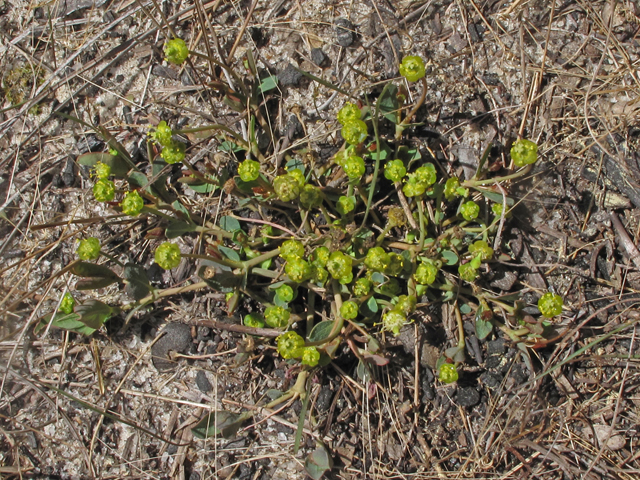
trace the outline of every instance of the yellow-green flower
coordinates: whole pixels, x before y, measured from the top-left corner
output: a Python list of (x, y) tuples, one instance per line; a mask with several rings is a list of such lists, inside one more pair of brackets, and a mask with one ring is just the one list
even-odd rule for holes
[(187, 58), (189, 54), (189, 50), (184, 40), (179, 38), (175, 38), (171, 40), (168, 40), (165, 44), (164, 50), (165, 58), (168, 62), (173, 63), (179, 65), (183, 63)]
[(178, 266), (181, 260), (181, 252), (179, 247), (177, 244), (169, 242), (164, 242), (155, 250), (155, 261), (160, 267), (166, 270), (170, 270)]
[(95, 237), (89, 237), (89, 238), (81, 240), (78, 246), (77, 251), (78, 257), (82, 260), (93, 260), (97, 259), (100, 255), (100, 249), (101, 247), (99, 239)]
[(144, 206), (144, 202), (138, 191), (134, 190), (126, 193), (120, 205), (123, 213), (127, 215), (134, 216), (138, 215), (142, 210)]

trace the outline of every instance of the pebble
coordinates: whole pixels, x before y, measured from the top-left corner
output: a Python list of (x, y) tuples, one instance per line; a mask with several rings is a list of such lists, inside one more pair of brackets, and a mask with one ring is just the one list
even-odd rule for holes
[(210, 392), (213, 388), (204, 371), (200, 370), (196, 374), (196, 379), (195, 377), (196, 384), (200, 391), (206, 393)]
[(277, 76), (280, 84), (284, 86), (294, 86), (298, 85), (303, 75), (291, 64), (287, 63), (286, 67), (280, 72), (279, 72)]
[(322, 66), (326, 62), (328, 58), (324, 52), (321, 48), (313, 48), (310, 53), (311, 59), (311, 60), (314, 64), (318, 66)]
[(471, 387), (463, 387), (458, 390), (457, 397), (457, 403), (461, 406), (466, 407), (470, 407), (475, 405), (479, 403), (480, 399), (480, 394), (475, 388)]
[(336, 28), (337, 42), (340, 46), (344, 47), (348, 47), (354, 43), (355, 39), (355, 30), (354, 26), (351, 21), (345, 18), (341, 17), (335, 20)]
[(175, 366), (175, 362), (171, 361), (168, 357), (170, 351), (180, 352), (181, 353), (186, 351), (192, 343), (191, 329), (189, 325), (178, 323), (168, 323), (165, 327), (158, 335), (164, 335), (151, 347), (152, 360), (155, 367), (160, 371), (168, 370)]

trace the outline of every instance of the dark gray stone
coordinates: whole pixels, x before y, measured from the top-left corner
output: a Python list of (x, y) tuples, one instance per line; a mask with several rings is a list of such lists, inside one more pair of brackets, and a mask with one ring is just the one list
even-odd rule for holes
[(200, 370), (196, 373), (196, 384), (200, 391), (201, 391), (205, 393), (210, 392), (213, 388), (206, 375), (204, 371)]
[(310, 53), (311, 57), (311, 61), (318, 66), (323, 66), (328, 59), (328, 58), (324, 52), (321, 48), (313, 48)]
[(487, 342), (487, 355), (501, 355), (505, 353), (505, 343), (502, 338)]
[(356, 37), (354, 25), (346, 18), (341, 17), (335, 20), (336, 28), (337, 42), (340, 46), (344, 47), (348, 47), (354, 43)]
[(191, 329), (189, 325), (178, 323), (168, 323), (162, 331), (157, 334), (163, 336), (151, 347), (152, 360), (155, 367), (160, 371), (169, 370), (176, 364), (168, 358), (168, 354), (172, 351), (182, 353), (186, 351), (192, 343)]
[(316, 404), (316, 408), (319, 413), (322, 413), (328, 410), (331, 404), (332, 399), (333, 395), (333, 391), (328, 387), (323, 387), (320, 392), (317, 399)]
[(292, 64), (288, 63), (286, 67), (282, 71), (278, 73), (278, 79), (280, 84), (284, 86), (294, 86), (298, 85), (302, 77), (302, 75)]
[(488, 387), (492, 389), (497, 388), (501, 383), (503, 378), (501, 374), (491, 372), (487, 372), (481, 376), (481, 381)]
[(460, 406), (467, 407), (471, 407), (479, 403), (480, 399), (480, 394), (475, 388), (471, 387), (463, 387), (458, 390), (457, 397), (457, 402)]

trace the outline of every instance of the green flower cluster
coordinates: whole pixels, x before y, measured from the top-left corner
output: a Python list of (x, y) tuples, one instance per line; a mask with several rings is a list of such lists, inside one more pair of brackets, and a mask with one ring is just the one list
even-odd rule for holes
[(514, 163), (517, 167), (521, 167), (535, 163), (537, 160), (537, 155), (538, 147), (536, 143), (526, 139), (520, 139), (514, 143), (510, 151), (511, 156)]
[(89, 237), (89, 238), (81, 240), (76, 251), (79, 258), (85, 261), (96, 260), (100, 255), (100, 249), (101, 247), (99, 239), (95, 237)]
[(133, 216), (137, 216), (142, 210), (144, 206), (144, 202), (138, 191), (134, 190), (126, 193), (120, 205), (123, 213), (127, 215)]
[(238, 173), (242, 181), (247, 182), (251, 182), (257, 180), (260, 174), (260, 163), (256, 161), (250, 159), (246, 159), (239, 165), (238, 169)]
[(183, 161), (185, 157), (185, 144), (172, 139), (173, 133), (171, 129), (165, 121), (161, 121), (155, 129), (149, 133), (150, 138), (160, 145), (162, 146), (161, 156), (167, 164), (175, 164)]
[(547, 292), (538, 300), (538, 308), (543, 316), (547, 318), (552, 318), (561, 314), (563, 305), (563, 298), (559, 295)]
[(165, 58), (168, 62), (180, 65), (185, 62), (189, 54), (189, 50), (184, 40), (177, 38), (173, 38), (175, 39), (168, 40), (165, 44), (164, 50)]
[(311, 367), (313, 367), (317, 365), (320, 359), (320, 354), (315, 347), (305, 347), (305, 341), (300, 335), (293, 331), (289, 331), (277, 337), (277, 349), (279, 354), (285, 359), (300, 358), (302, 364)]
[(399, 68), (400, 74), (406, 78), (410, 82), (415, 82), (425, 77), (426, 72), (424, 62), (421, 57), (417, 56), (405, 56), (402, 61)]
[(415, 172), (409, 174), (403, 189), (403, 193), (408, 197), (413, 197), (423, 195), (427, 189), (436, 182), (437, 178), (435, 166), (429, 162), (417, 168)]
[(113, 200), (115, 196), (115, 186), (114, 182), (105, 178), (99, 178), (94, 185), (93, 190), (93, 194), (96, 201), (101, 202), (109, 202)]
[(177, 244), (169, 242), (165, 242), (158, 246), (155, 252), (155, 261), (160, 267), (166, 270), (170, 270), (178, 266), (182, 258), (180, 249)]
[(353, 280), (353, 273), (352, 269), (353, 265), (353, 258), (350, 256), (340, 251), (334, 251), (330, 256), (326, 264), (326, 268), (332, 278), (338, 280), (340, 284), (347, 285)]

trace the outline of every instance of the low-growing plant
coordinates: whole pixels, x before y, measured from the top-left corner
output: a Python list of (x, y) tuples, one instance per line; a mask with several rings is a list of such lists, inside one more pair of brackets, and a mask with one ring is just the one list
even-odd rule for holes
[[(244, 79), (225, 66), (236, 85), (217, 85), (227, 105), (246, 115), (247, 132), (235, 132), (220, 124), (173, 130), (164, 120), (150, 130), (148, 140), (150, 165), (136, 165), (122, 146), (104, 129), (97, 127), (109, 143), (110, 152), (83, 154), (78, 163), (93, 168), (95, 199), (128, 216), (156, 218), (164, 228), (148, 238), (155, 246), (155, 264), (168, 271), (184, 261), (195, 262), (201, 282), (178, 288), (158, 288), (149, 281), (146, 266), (129, 263), (116, 272), (104, 264), (89, 263), (100, 256), (100, 245), (83, 239), (70, 272), (80, 277), (76, 290), (102, 288), (115, 283), (127, 285), (133, 302), (112, 307), (93, 299), (73, 306), (65, 296), (64, 309), (42, 321), (88, 334), (121, 311), (128, 323), (134, 315), (166, 297), (207, 288), (226, 294), (226, 312), (232, 316), (239, 308), (241, 297), (251, 298), (253, 311), (245, 312), (236, 329), (257, 337), (274, 338), (277, 353), (300, 372), (295, 387), (269, 405), (300, 397), (306, 406), (309, 373), (331, 362), (344, 343), (366, 369), (387, 363), (380, 341), (381, 335), (399, 335), (404, 326), (419, 319), (418, 312), (428, 304), (451, 303), (457, 319), (458, 343), (445, 350), (437, 366), (439, 379), (445, 383), (455, 382), (463, 372), (465, 342), (462, 315), (474, 315), (477, 335), (482, 340), (498, 327), (516, 342), (539, 345), (544, 339), (545, 322), (522, 314), (518, 295), (496, 296), (481, 288), (482, 276), (500, 257), (500, 238), (496, 235), (515, 202), (504, 193), (509, 182), (528, 174), (537, 158), (537, 144), (523, 138), (514, 142), (510, 152), (515, 169), (498, 176), (485, 166), (489, 151), (482, 157), (474, 177), (464, 180), (454, 176), (427, 151), (417, 147), (411, 137), (414, 118), (426, 98), (425, 65), (418, 56), (405, 57), (399, 69), (408, 82), (421, 82), (420, 98), (412, 105), (395, 80), (387, 83), (375, 102), (346, 103), (337, 114), (343, 144), (328, 163), (319, 162), (308, 148), (285, 153), (280, 164), (273, 150), (278, 136), (269, 128), (268, 111), (260, 99), (277, 85), (276, 77), (260, 75), (249, 52), (246, 61), (250, 74)], [(262, 214), (260, 221), (237, 216), (231, 209), (215, 223), (191, 208), (167, 188), (167, 175), (174, 164), (182, 165), (184, 187), (206, 195), (217, 189), (233, 196), (236, 209), (249, 209)], [(191, 164), (185, 134), (211, 132), (220, 135), (221, 148), (242, 158), (236, 174), (228, 178), (216, 171), (203, 172)], [(202, 437), (233, 429), (248, 415), (228, 416), (212, 419), (208, 416), (193, 431)], [(168, 40), (164, 51), (168, 61), (180, 64), (203, 56), (190, 51), (181, 39)], [(538, 304), (545, 319), (561, 314), (562, 298), (545, 293)], [(200, 254), (182, 252), (177, 238), (197, 235), (207, 240)], [(257, 134), (267, 134), (269, 146), (261, 146)]]

